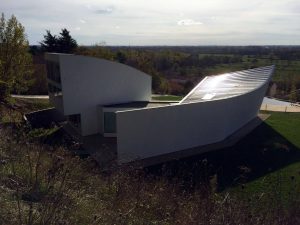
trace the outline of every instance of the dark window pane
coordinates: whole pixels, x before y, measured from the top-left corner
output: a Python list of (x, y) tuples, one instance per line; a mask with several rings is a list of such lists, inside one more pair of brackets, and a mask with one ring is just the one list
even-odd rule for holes
[(48, 79), (52, 80), (58, 83), (61, 83), (60, 68), (60, 66), (58, 62), (47, 61), (46, 63), (47, 75)]
[(113, 112), (104, 112), (104, 133), (116, 133), (116, 114)]

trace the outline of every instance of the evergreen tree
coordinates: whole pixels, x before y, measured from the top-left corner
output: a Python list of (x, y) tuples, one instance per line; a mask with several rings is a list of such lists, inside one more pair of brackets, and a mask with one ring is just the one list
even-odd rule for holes
[(70, 32), (66, 29), (65, 28), (61, 30), (60, 37), (58, 39), (59, 52), (66, 53), (73, 53), (78, 46), (76, 41), (71, 37)]
[(59, 49), (58, 43), (58, 39), (54, 34), (53, 36), (49, 30), (46, 30), (46, 35), (44, 35), (44, 41), (40, 42), (41, 46), (43, 51), (50, 52), (57, 52)]
[(48, 30), (46, 30), (46, 35), (44, 35), (44, 40), (41, 42), (40, 43), (43, 50), (43, 51), (48, 52), (67, 53), (73, 53), (77, 47), (78, 46), (76, 40), (75, 40), (71, 37), (70, 33), (67, 29), (63, 28), (58, 38), (56, 35), (52, 35), (50, 31)]
[(126, 54), (125, 56), (124, 52), (120, 51), (118, 51), (115, 58), (116, 58), (116, 60), (120, 63), (125, 63), (126, 61)]

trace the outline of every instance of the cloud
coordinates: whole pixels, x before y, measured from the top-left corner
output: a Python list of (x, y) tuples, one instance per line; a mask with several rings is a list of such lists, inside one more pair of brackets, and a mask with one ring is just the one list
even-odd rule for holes
[(96, 15), (97, 14), (111, 14), (113, 12), (113, 8), (112, 7), (108, 7), (106, 8), (95, 10)]
[(191, 19), (182, 19), (184, 20), (180, 20), (176, 23), (180, 26), (188, 26), (197, 25), (201, 25), (204, 23), (197, 21), (195, 21)]
[(154, 0), (150, 1), (132, 0), (127, 1), (121, 0), (62, 0), (40, 1), (37, 5), (36, 0), (16, 1), (18, 0), (1, 1), (1, 12), (5, 13), (7, 19), (11, 14), (15, 14), (24, 27), (31, 44), (38, 44), (42, 39), (46, 29), (50, 30), (54, 34), (58, 34), (64, 26), (74, 32), (74, 37), (79, 43), (89, 45), (103, 39), (112, 45), (143, 44), (156, 45), (154, 44), (164, 45), (189, 44), (193, 45), (236, 44), (288, 44), (300, 44), (299, 14), (300, 5), (299, 0), (256, 0), (244, 2), (237, 0), (216, 0), (208, 1), (190, 0), (186, 1), (178, 0)]

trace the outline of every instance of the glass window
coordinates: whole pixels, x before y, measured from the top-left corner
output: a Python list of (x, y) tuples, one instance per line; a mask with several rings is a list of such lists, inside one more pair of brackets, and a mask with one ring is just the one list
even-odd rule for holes
[(116, 113), (112, 112), (104, 112), (104, 133), (116, 133)]
[(61, 83), (60, 68), (60, 66), (58, 62), (47, 61), (46, 64), (47, 71), (47, 75), (48, 79), (52, 80), (58, 83)]

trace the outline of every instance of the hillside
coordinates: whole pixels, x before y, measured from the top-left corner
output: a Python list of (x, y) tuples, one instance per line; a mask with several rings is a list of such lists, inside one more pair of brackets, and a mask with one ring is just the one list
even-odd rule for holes
[(143, 169), (126, 167), (116, 169), (112, 171), (103, 171), (93, 159), (79, 157), (73, 154), (64, 143), (46, 144), (44, 139), (58, 129), (44, 130), (32, 130), (22, 123), (21, 113), (30, 110), (47, 107), (47, 100), (13, 100), (9, 105), (1, 103), (0, 147), (0, 224), (190, 224), (299, 224), (300, 153), (300, 114), (272, 113), (269, 119), (234, 147), (178, 161)]

